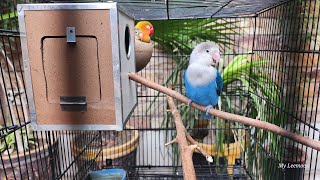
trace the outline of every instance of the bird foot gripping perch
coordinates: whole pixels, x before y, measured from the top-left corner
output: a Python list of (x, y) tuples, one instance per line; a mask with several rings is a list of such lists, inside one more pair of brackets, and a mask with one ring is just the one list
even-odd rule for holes
[(191, 106), (190, 105), (193, 101), (190, 99), (189, 98), (187, 105), (187, 106)]
[(206, 115), (208, 116), (211, 108), (213, 108), (213, 106), (212, 105), (208, 105), (207, 107), (206, 105)]

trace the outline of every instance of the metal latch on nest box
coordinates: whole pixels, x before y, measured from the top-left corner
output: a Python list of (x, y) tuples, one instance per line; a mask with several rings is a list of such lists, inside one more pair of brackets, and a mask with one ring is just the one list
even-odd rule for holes
[(75, 43), (76, 42), (76, 38), (75, 27), (67, 27), (66, 30), (66, 35), (68, 44), (69, 43)]
[(87, 106), (86, 97), (84, 96), (61, 96), (60, 98), (60, 102), (61, 110), (64, 111), (78, 111), (85, 112), (87, 110)]

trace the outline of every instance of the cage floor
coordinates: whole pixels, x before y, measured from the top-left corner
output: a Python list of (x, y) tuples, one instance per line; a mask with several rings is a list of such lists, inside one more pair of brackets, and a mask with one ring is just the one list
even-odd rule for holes
[[(198, 180), (214, 179), (223, 180), (236, 179), (240, 180), (244, 180), (251, 179), (249, 175), (245, 173), (247, 172), (246, 171), (243, 167), (225, 166), (220, 167), (214, 166), (195, 166), (196, 175)], [(168, 180), (183, 179), (183, 172), (181, 167), (137, 167), (135, 172), (130, 174), (128, 174), (128, 179), (133, 180), (141, 179)], [(228, 174), (228, 170), (234, 173), (236, 174)]]

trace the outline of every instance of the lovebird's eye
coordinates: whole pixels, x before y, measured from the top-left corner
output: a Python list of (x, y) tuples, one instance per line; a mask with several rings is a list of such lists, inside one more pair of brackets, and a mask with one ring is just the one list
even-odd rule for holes
[(209, 53), (209, 50), (207, 48), (206, 52)]
[(148, 25), (145, 27), (148, 29), (150, 29), (150, 26)]

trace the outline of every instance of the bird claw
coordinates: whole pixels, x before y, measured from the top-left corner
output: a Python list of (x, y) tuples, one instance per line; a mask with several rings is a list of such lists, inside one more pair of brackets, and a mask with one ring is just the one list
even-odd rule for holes
[(206, 105), (206, 115), (208, 115), (211, 108), (213, 108), (213, 106), (212, 105), (208, 105), (207, 107)]
[(193, 101), (190, 99), (189, 98), (187, 105), (187, 106), (191, 106), (190, 105)]

